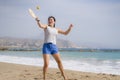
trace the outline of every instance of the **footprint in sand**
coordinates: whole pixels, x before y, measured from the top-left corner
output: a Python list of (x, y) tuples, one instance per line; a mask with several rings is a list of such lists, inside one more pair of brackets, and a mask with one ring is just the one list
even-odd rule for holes
[(38, 78), (34, 78), (34, 80), (38, 80)]
[(115, 77), (117, 75), (111, 74), (110, 75), (110, 76)]
[(25, 79), (26, 76), (22, 74), (18, 75), (21, 77), (24, 77)]
[(60, 74), (60, 72), (56, 72), (56, 74)]
[(86, 75), (85, 77), (91, 77), (87, 75)]
[(28, 75), (32, 75), (29, 73), (25, 74)]
[(23, 70), (26, 72), (28, 72), (28, 70)]

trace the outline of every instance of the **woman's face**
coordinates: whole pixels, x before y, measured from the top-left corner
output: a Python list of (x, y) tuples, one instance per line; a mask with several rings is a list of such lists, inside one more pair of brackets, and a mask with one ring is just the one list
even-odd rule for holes
[(48, 25), (52, 26), (53, 27), (55, 23), (54, 19), (53, 18), (49, 18), (48, 21)]

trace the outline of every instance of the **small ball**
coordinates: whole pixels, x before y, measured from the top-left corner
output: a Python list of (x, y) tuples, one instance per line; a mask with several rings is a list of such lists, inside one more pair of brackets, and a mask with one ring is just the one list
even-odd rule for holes
[(40, 6), (36, 6), (36, 9), (39, 10), (40, 8)]

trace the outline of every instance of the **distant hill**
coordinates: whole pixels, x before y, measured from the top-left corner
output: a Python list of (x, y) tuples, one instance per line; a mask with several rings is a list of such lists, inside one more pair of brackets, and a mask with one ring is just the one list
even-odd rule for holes
[[(36, 51), (41, 50), (43, 44), (43, 40), (37, 39), (26, 39), (18, 38), (4, 37), (0, 37), (0, 50), (4, 50), (17, 51)], [(58, 46), (60, 51), (73, 51), (88, 52), (100, 52), (100, 51), (104, 52), (102, 51), (107, 52), (111, 52), (115, 51), (120, 52), (120, 49), (98, 49), (94, 48), (96, 49), (90, 48), (80, 47), (73, 43), (73, 42), (66, 40), (58, 39), (57, 42), (57, 46)]]
[[(40, 50), (41, 49), (43, 44), (43, 40), (37, 39), (25, 39), (17, 38), (5, 37), (1, 37), (0, 40), (0, 50)], [(78, 46), (72, 42), (71, 42), (67, 40), (58, 39), (57, 42), (57, 46), (60, 48), (77, 48)]]

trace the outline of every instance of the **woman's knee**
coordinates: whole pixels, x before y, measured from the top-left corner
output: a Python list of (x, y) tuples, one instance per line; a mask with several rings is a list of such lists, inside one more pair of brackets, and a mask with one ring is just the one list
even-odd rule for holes
[(57, 60), (57, 63), (60, 64), (62, 63), (61, 60)]
[(48, 68), (49, 64), (46, 64), (45, 62), (44, 67), (47, 68)]

